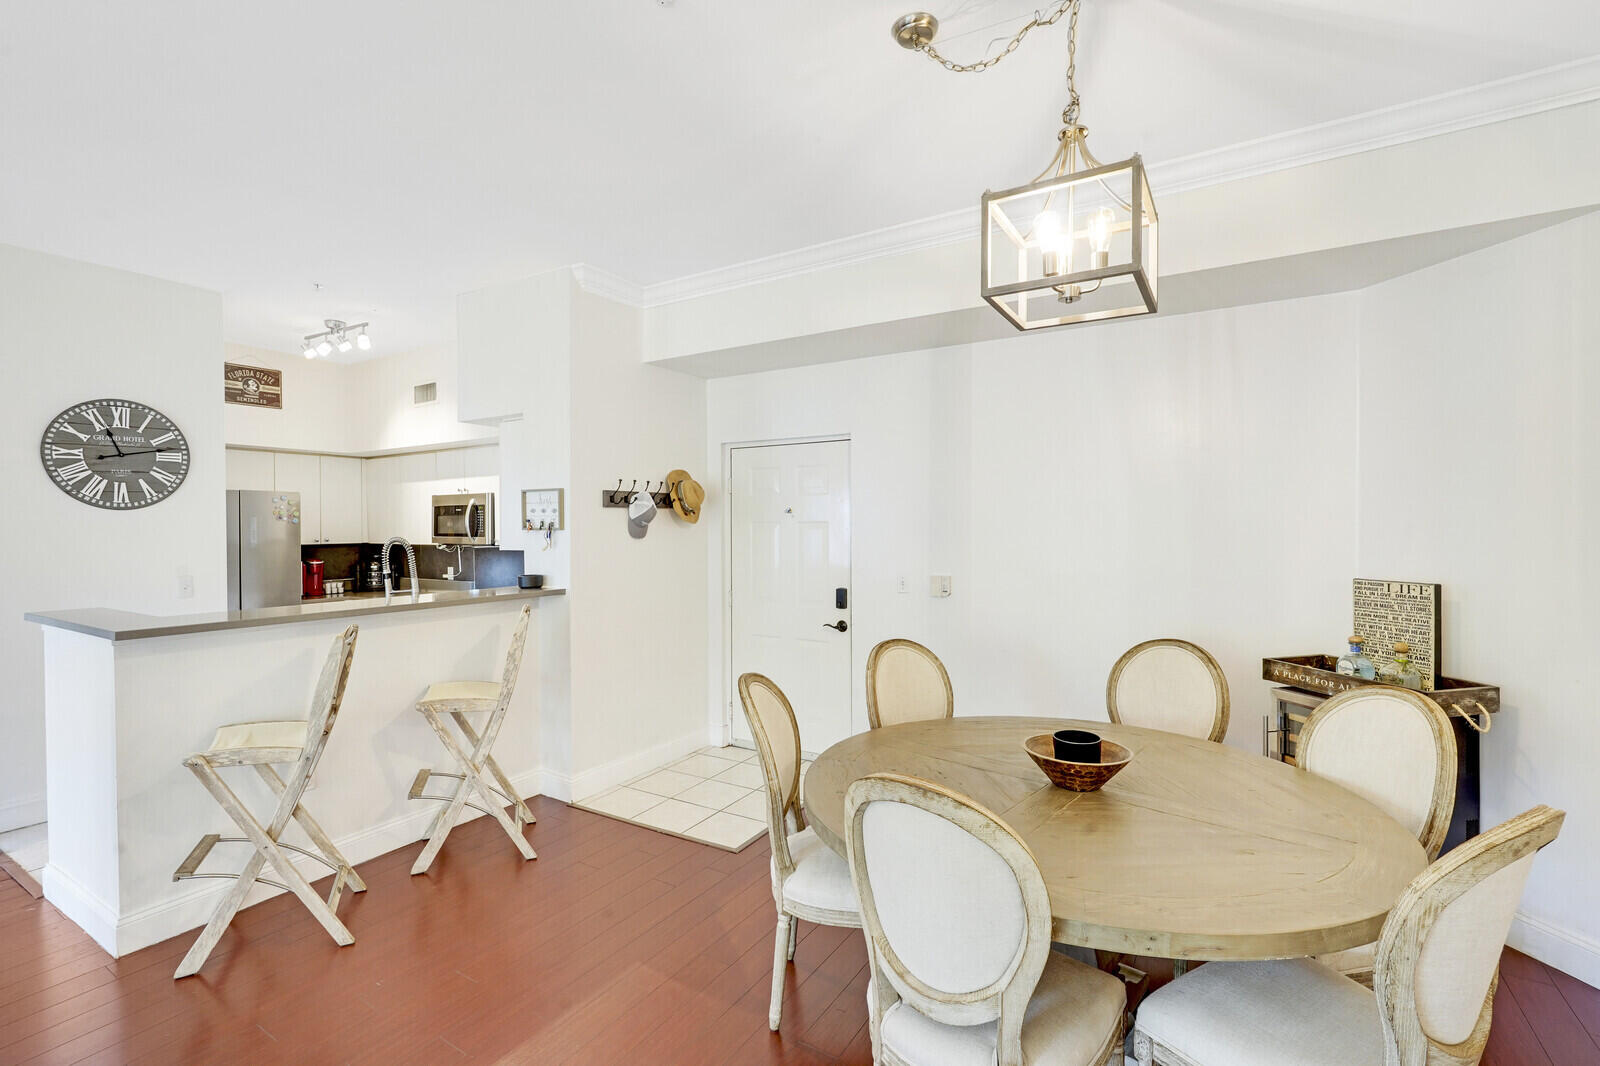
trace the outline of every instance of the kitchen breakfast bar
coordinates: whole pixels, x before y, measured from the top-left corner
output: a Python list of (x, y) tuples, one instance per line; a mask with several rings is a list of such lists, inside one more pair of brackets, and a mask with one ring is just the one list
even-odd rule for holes
[[(440, 804), (409, 801), (410, 788), (420, 769), (457, 770), (415, 703), (432, 683), (499, 680), (522, 606), (533, 605), (523, 665), (493, 753), (519, 797), (537, 792), (539, 720), (541, 601), (565, 590), (510, 588), (397, 596), (183, 616), (156, 616), (104, 609), (29, 613), (26, 618), (43, 626), (49, 859), (42, 878), (46, 898), (116, 957), (204, 925), (232, 881), (174, 880), (174, 871), (205, 834), (236, 832), (183, 761), (208, 747), (219, 726), (265, 720), (305, 720), (331, 644), (351, 624), (360, 626), (342, 704), (305, 803), (348, 862), (358, 863), (424, 838)], [(236, 770), (226, 777), (242, 802), (263, 819), (277, 800), (260, 777)], [(206, 865), (234, 873), (250, 854), (249, 844), (223, 844)], [(310, 880), (327, 876), (327, 869), (296, 859)], [(258, 885), (245, 902), (254, 902), (273, 891)]]

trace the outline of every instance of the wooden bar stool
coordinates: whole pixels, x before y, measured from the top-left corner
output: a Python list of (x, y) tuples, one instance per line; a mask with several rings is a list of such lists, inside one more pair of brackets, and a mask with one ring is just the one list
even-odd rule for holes
[[(201, 968), (257, 880), (294, 893), (340, 946), (350, 945), (355, 939), (334, 913), (345, 886), (359, 893), (367, 886), (300, 802), (335, 722), (349, 675), (358, 628), (352, 624), (336, 639), (317, 682), (309, 720), (255, 722), (224, 726), (216, 732), (210, 750), (187, 757), (185, 763), (245, 835), (241, 837), (204, 836), (172, 876), (174, 881), (198, 878), (232, 878), (234, 884), (176, 970), (175, 979), (192, 975)], [(222, 767), (251, 766), (280, 799), (268, 825), (258, 822), (217, 772)], [(199, 873), (199, 867), (217, 843), (251, 843), (256, 851), (239, 874)], [(322, 900), (284, 852), (302, 854), (327, 866), (336, 873), (327, 901)], [(311, 840), (312, 850), (284, 843), (279, 839), (293, 818)], [(271, 764), (294, 764), (286, 782)], [(259, 876), (267, 863), (282, 880), (275, 881)]]
[[(517, 682), (532, 608), (524, 605), (511, 638), (501, 681), (454, 681), (431, 685), (415, 708), (422, 713), (460, 769), (459, 773), (423, 769), (415, 776), (408, 798), (446, 802), (431, 823), (427, 843), (410, 871), (413, 875), (427, 872), (465, 805), (494, 817), (526, 860), (538, 857), (524, 836), (524, 827), (537, 821), (491, 753)], [(458, 782), (451, 796), (423, 794), (430, 777), (454, 778)], [(480, 729), (475, 728), (466, 716), (479, 712), (489, 716)], [(446, 724), (446, 715), (453, 719), (462, 737), (457, 737)], [(469, 792), (475, 793), (482, 805), (469, 801)], [(504, 805), (512, 806), (514, 817), (506, 813)]]

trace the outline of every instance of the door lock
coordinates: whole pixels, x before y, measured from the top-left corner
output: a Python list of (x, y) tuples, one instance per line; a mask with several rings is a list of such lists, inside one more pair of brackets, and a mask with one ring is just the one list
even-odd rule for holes
[(848, 622), (842, 619), (832, 624), (823, 624), (823, 628), (829, 628), (841, 633), (848, 631)]

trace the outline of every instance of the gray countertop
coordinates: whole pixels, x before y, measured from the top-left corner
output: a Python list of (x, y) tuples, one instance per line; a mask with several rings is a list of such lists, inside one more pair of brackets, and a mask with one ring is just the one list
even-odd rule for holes
[(348, 595), (287, 606), (201, 614), (161, 616), (103, 608), (25, 613), (25, 621), (65, 629), (115, 642), (310, 621), (361, 617), (370, 615), (565, 595), (565, 589), (524, 589), (514, 586), (467, 591), (423, 592), (414, 603), (407, 593), (397, 593), (388, 605), (382, 602), (381, 596)]

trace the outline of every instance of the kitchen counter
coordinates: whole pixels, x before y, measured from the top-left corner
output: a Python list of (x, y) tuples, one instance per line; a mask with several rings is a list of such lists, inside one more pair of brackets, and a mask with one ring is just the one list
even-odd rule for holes
[(354, 593), (278, 607), (187, 615), (159, 616), (102, 608), (27, 613), (24, 620), (115, 642), (274, 625), (312, 620), (356, 618), (373, 614), (412, 611), (487, 602), (498, 602), (564, 595), (565, 589), (524, 589), (514, 586), (488, 589), (420, 593), (416, 602), (411, 601), (409, 592), (396, 593), (386, 605), (380, 593)]
[[(306, 718), (319, 672), (335, 639), (353, 622), (359, 631), (345, 696), (306, 805), (351, 862), (362, 862), (424, 838), (441, 805), (408, 799), (418, 769), (456, 769), (415, 705), (431, 683), (497, 679), (505, 669), (507, 645), (525, 607), (533, 607), (524, 658), (494, 754), (520, 796), (539, 791), (539, 714), (545, 646), (564, 629), (565, 590), (508, 588), (423, 593), (415, 604), (403, 593), (391, 600), (351, 595), (284, 607), (167, 617), (104, 609), (30, 613), (43, 635), (49, 862), (41, 876), (46, 899), (116, 957), (202, 926), (230, 882), (213, 880), (172, 881), (172, 873), (204, 834), (232, 831), (228, 821), (183, 763), (188, 754), (207, 749), (219, 727), (232, 723)], [(224, 773), (242, 801), (263, 818), (277, 800), (266, 784), (247, 772)], [(234, 844), (208, 859), (203, 872), (236, 871), (249, 850)], [(277, 891), (262, 883), (247, 898), (251, 903)], [(310, 863), (302, 867), (311, 879), (327, 874)], [(557, 644), (552, 666), (565, 670)]]

